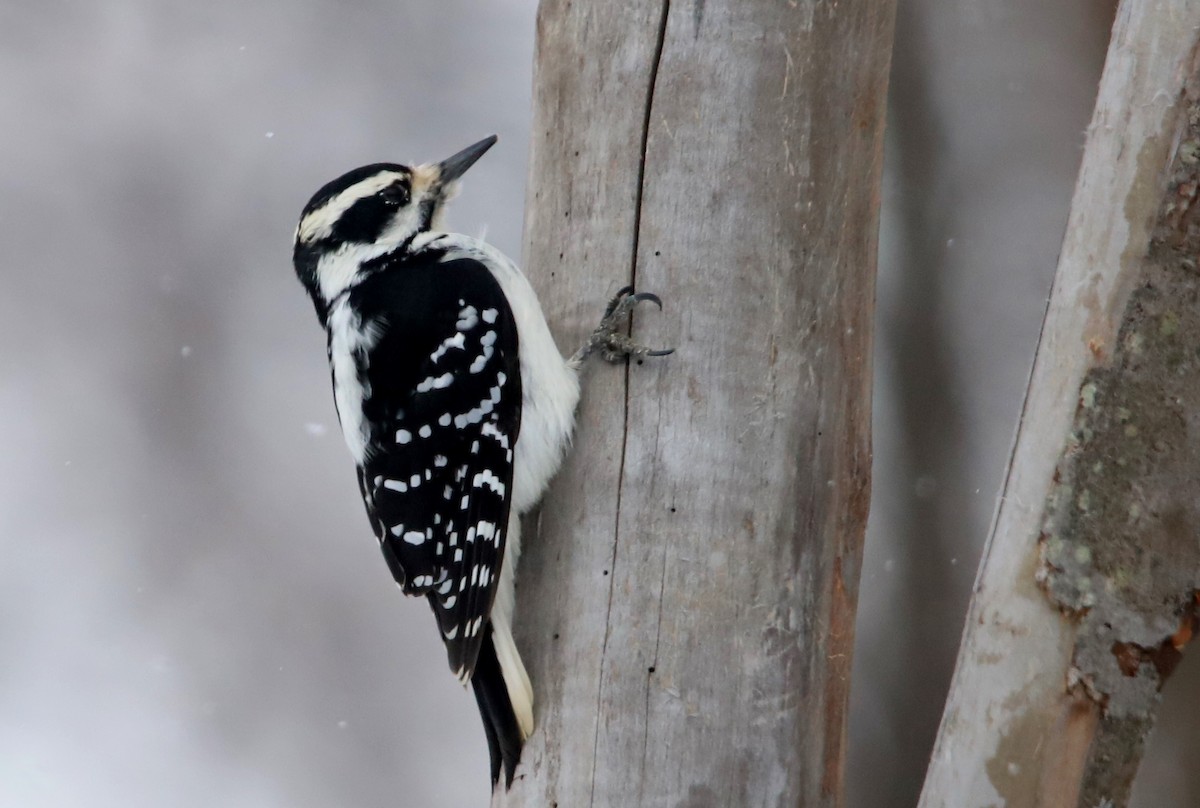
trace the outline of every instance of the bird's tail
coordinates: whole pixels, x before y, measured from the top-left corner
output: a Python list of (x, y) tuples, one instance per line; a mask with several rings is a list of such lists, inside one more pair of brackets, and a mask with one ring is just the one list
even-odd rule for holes
[(531, 683), (512, 636), (512, 623), (515, 600), (515, 568), (520, 555), (521, 539), (519, 516), (513, 512), (509, 519), (506, 552), (488, 625), (477, 659), (471, 681), (481, 713), (489, 747), (493, 788), (497, 783), (503, 767), (506, 787), (511, 784), (524, 742), (533, 732), (533, 693)]
[(523, 740), (533, 733), (533, 692), (530, 680), (512, 635), (513, 617), (515, 606), (515, 571), (521, 550), (521, 523), (517, 514), (510, 514), (504, 562), (501, 568), (496, 594), (490, 617), (494, 648)]
[[(491, 766), (491, 778), (494, 789), (499, 780), (502, 769), (504, 774), (506, 787), (510, 787), (527, 733), (523, 732), (497, 652), (497, 633), (490, 623), (480, 648), (471, 682), (480, 711), (488, 744)], [(511, 634), (506, 641), (511, 645)]]

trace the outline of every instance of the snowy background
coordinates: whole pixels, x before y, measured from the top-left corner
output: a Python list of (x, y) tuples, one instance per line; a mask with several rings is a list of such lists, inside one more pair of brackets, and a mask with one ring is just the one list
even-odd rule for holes
[[(0, 241), (5, 246), (0, 338), (0, 808), (144, 806), (453, 807), (485, 803), (487, 758), (473, 700), (450, 677), (426, 605), (399, 597), (371, 536), (335, 420), (320, 329), (290, 267), (290, 236), (303, 201), (324, 181), (362, 162), (437, 160), (494, 131), (502, 141), (471, 173), (451, 221), (519, 256), (535, 2), (237, 2), (0, 0)], [(1112, 16), (1108, 0), (902, 0), (895, 58), (878, 310), (875, 497), (862, 590), (848, 779), (853, 808), (913, 806), (950, 675), (965, 605), (1004, 465), (1042, 317)], [(1199, 723), (1200, 664), (1189, 658), (1174, 680), (1137, 796), (1142, 807), (1200, 804), (1197, 753), (1181, 742)]]

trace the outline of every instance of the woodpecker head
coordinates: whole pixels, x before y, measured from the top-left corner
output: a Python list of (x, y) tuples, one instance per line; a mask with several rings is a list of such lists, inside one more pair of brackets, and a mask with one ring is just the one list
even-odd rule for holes
[(457, 191), (457, 181), (498, 139), (491, 136), (440, 162), (411, 167), (389, 163), (377, 163), (352, 170), (322, 187), (310, 200), (303, 210), (295, 235), (293, 259), (297, 274), (318, 305), (318, 314), (349, 281), (347, 262), (327, 259), (345, 258), (354, 265), (380, 252), (408, 243), (418, 234), (438, 227), (444, 207)]

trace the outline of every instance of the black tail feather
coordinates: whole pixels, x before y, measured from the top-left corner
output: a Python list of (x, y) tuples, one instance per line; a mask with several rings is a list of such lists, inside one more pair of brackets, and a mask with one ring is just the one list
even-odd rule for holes
[(503, 677), (493, 642), (492, 629), (489, 622), (479, 653), (471, 681), (483, 722), (488, 744), (491, 763), (491, 778), (493, 789), (498, 782), (503, 767), (506, 788), (510, 787), (520, 758), (523, 743), (518, 724)]

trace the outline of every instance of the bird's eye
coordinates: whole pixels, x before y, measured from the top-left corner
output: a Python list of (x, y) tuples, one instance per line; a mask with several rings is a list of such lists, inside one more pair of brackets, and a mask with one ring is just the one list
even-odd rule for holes
[(406, 205), (409, 201), (409, 193), (408, 189), (404, 184), (396, 183), (384, 189), (380, 194), (385, 204), (391, 207), (400, 207)]

